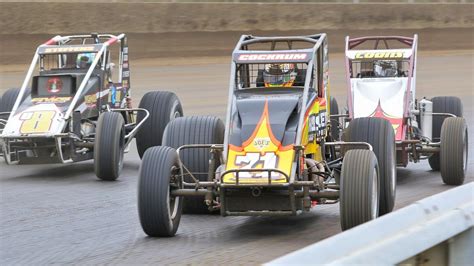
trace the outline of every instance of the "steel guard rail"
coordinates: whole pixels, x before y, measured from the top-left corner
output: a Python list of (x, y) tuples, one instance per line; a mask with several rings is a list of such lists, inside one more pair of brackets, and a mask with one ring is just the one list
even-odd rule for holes
[(443, 265), (471, 265), (474, 260), (474, 182), (472, 182), (423, 199), (401, 209), (359, 226), (269, 262), (265, 265), (302, 265), (306, 264), (317, 265), (347, 265), (351, 264), (376, 265), (393, 265), (410, 261), (414, 262), (421, 257), (429, 261)]

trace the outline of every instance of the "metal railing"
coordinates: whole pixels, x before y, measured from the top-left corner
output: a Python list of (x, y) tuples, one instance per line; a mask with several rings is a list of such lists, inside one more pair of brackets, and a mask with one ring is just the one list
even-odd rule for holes
[(474, 182), (467, 184), (421, 200), (401, 209), (369, 222), (299, 250), (267, 263), (266, 265), (317, 264), (332, 265), (389, 265), (410, 263), (414, 266), (418, 261), (437, 263), (444, 265), (470, 265), (474, 260)]

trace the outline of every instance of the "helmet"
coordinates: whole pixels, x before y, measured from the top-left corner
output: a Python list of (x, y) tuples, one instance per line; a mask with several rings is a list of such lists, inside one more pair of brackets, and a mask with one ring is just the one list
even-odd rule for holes
[(379, 60), (374, 62), (374, 71), (375, 77), (395, 77), (399, 74), (398, 73), (397, 61), (393, 60)]
[(95, 57), (95, 54), (93, 53), (81, 53), (77, 55), (76, 63), (76, 67), (79, 68), (85, 68), (89, 67), (92, 63)]
[(297, 75), (296, 69), (294, 64), (266, 64), (263, 72), (263, 76), (265, 87), (292, 87)]

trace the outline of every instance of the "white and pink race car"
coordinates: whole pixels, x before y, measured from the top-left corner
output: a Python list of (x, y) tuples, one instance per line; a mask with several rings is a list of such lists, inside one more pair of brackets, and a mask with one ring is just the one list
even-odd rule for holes
[[(417, 35), (411, 37), (389, 36), (375, 36), (355, 38), (346, 37), (345, 59), (348, 99), (348, 111), (346, 115), (346, 121), (356, 118), (371, 117), (378, 117), (388, 120), (391, 124), (395, 133), (396, 159), (396, 165), (406, 167), (409, 162), (418, 162), (423, 159), (428, 159), (432, 170), (440, 170), (443, 181), (449, 185), (458, 185), (463, 184), (467, 165), (468, 149), (468, 140), (467, 125), (463, 115), (463, 107), (460, 99), (452, 96), (416, 99)], [(364, 135), (364, 132), (345, 132), (343, 137), (347, 140), (352, 138), (356, 135)], [(384, 148), (372, 142), (375, 150)], [(394, 171), (393, 167), (388, 167), (386, 171)], [(370, 136), (366, 136), (368, 142), (370, 143)]]

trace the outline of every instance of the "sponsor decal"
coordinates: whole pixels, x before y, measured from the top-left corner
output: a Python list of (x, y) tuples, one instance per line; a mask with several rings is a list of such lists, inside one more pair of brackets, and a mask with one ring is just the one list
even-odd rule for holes
[(109, 102), (111, 106), (115, 107), (119, 107), (121, 103), (122, 93), (122, 87), (118, 87), (114, 84), (111, 83), (109, 86)]
[(47, 84), (47, 88), (48, 92), (53, 93), (58, 93), (62, 90), (63, 84), (62, 80), (59, 78), (56, 77), (48, 79)]
[(306, 53), (279, 53), (277, 54), (243, 54), (239, 55), (238, 60), (243, 61), (265, 61), (272, 60), (276, 61), (287, 60), (304, 60), (308, 57)]
[(357, 52), (355, 55), (355, 59), (393, 59), (402, 58), (405, 56), (404, 55), (403, 51), (385, 51), (375, 52), (369, 51), (371, 52)]
[(37, 98), (33, 98), (32, 97), (31, 102), (36, 103), (54, 103), (56, 104), (61, 103), (65, 103), (71, 100), (72, 97), (39, 97)]
[(78, 46), (80, 47), (73, 46), (70, 46), (66, 47), (49, 47), (44, 49), (44, 53), (63, 53), (82, 52), (93, 52), (95, 48), (94, 46)]
[(86, 105), (90, 108), (96, 107), (97, 102), (97, 98), (96, 94), (93, 94), (89, 95), (85, 95), (84, 97), (84, 101)]
[(130, 71), (123, 71), (122, 76), (124, 78), (128, 78), (130, 75)]
[(109, 88), (110, 90), (110, 103), (114, 106), (117, 101), (117, 90), (116, 88), (112, 83)]
[(255, 138), (253, 142), (253, 145), (259, 150), (261, 150), (269, 146), (270, 142), (271, 141), (269, 137), (264, 137), (260, 138)]

